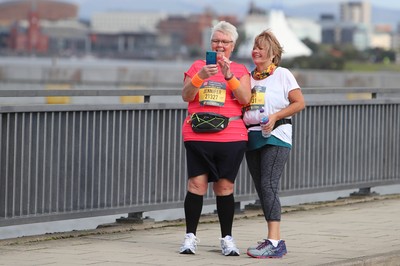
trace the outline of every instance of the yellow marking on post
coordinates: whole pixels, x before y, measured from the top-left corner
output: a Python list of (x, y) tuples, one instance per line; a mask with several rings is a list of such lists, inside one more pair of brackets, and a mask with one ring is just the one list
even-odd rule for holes
[(363, 100), (368, 99), (372, 99), (372, 94), (370, 93), (348, 93), (347, 95), (347, 99), (352, 100), (358, 100), (362, 99)]
[[(46, 99), (47, 104), (70, 104), (71, 102), (71, 97), (67, 96), (47, 96)], [(69, 84), (46, 84), (45, 87), (46, 90), (64, 90), (71, 89), (71, 85)]]
[[(144, 96), (139, 95), (137, 96), (121, 96), (120, 98), (120, 102), (123, 104), (144, 103)], [(133, 86), (127, 86), (123, 89), (133, 89), (131, 90), (140, 89), (145, 89), (145, 87), (143, 86), (137, 86), (131, 85)]]

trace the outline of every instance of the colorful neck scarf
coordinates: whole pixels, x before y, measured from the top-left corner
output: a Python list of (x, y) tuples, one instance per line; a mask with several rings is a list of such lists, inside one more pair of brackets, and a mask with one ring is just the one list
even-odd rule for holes
[(255, 68), (252, 72), (252, 75), (255, 79), (260, 80), (264, 79), (273, 74), (273, 73), (277, 66), (273, 63), (269, 65), (267, 69), (260, 72), (258, 72)]

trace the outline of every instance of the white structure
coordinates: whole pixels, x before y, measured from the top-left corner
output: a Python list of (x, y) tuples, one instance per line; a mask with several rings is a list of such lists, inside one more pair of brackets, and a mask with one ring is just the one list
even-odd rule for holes
[(289, 26), (289, 25), (282, 10), (271, 10), (267, 16), (258, 14), (253, 14), (246, 17), (243, 24), (243, 29), (245, 33), (246, 39), (239, 48), (237, 56), (241, 58), (251, 58), (251, 53), (255, 37), (264, 30), (269, 29), (273, 32), (283, 47), (284, 51), (282, 58), (285, 59), (301, 56), (310, 56), (312, 52), (304, 43), (303, 44)]
[(122, 12), (116, 11), (114, 12), (109, 12), (97, 13), (92, 16), (91, 21), (92, 28), (94, 32), (107, 33), (113, 34), (117, 33), (126, 32), (142, 32), (157, 33), (157, 25), (159, 21), (167, 18), (167, 14), (163, 12)]
[(287, 17), (287, 21), (289, 25), (289, 26), (296, 35), (300, 40), (308, 39), (315, 43), (319, 44), (322, 42), (321, 29), (321, 25), (313, 20), (307, 18), (293, 17)]

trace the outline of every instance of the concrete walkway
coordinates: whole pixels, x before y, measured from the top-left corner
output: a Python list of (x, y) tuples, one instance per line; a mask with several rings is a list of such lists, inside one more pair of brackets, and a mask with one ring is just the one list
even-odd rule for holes
[(354, 197), (316, 204), (307, 204), (284, 208), (282, 219), (282, 235), (287, 242), (288, 254), (281, 259), (252, 259), (245, 254), (247, 247), (254, 245), (266, 235), (265, 222), (260, 210), (247, 210), (237, 215), (234, 224), (234, 237), (241, 252), (240, 257), (226, 257), (221, 254), (219, 243), (220, 230), (215, 215), (203, 216), (197, 235), (200, 241), (196, 255), (182, 255), (177, 253), (184, 236), (184, 224), (183, 220), (157, 223), (146, 223), (139, 225), (109, 225), (95, 230), (81, 231), (4, 240), (0, 240), (0, 265), (172, 265), (327, 265), (400, 265), (400, 195), (389, 195), (362, 198)]

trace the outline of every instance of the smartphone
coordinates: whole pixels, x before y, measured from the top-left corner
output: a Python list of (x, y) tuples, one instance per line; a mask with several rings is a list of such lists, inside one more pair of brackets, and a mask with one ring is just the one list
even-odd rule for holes
[(207, 66), (209, 64), (216, 64), (217, 62), (217, 52), (213, 51), (206, 51), (206, 62)]

